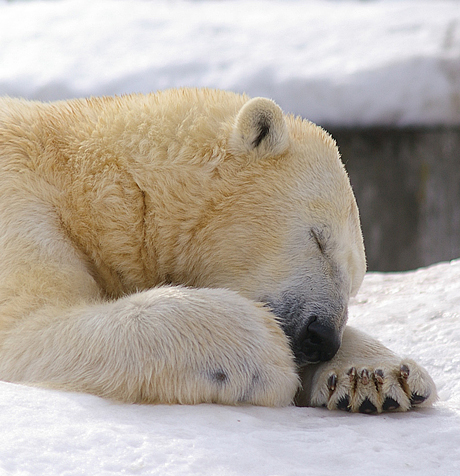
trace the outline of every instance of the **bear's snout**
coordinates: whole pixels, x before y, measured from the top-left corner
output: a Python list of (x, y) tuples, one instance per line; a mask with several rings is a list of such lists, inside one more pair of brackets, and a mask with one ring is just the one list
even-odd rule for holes
[(337, 352), (341, 344), (342, 333), (344, 325), (347, 319), (347, 306), (328, 303), (322, 306), (310, 304), (292, 294), (286, 293), (278, 300), (266, 300), (267, 304), (274, 314), (279, 318), (279, 322), (284, 332), (288, 336), (297, 365), (302, 366), (332, 359)]
[(341, 344), (341, 336), (339, 332), (334, 329), (319, 322), (317, 316), (313, 316), (304, 324), (300, 328), (294, 328), (294, 335), (290, 336), (292, 348), (295, 356), (296, 363), (300, 366), (304, 365), (332, 359), (338, 350)]

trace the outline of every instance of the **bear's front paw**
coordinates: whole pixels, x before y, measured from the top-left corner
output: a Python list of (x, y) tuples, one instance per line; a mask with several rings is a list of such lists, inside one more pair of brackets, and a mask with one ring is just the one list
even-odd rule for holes
[(339, 369), (328, 365), (317, 375), (313, 384), (311, 399), (311, 406), (325, 406), (331, 410), (337, 409), (354, 412), (369, 413), (380, 413), (386, 411), (406, 411), (415, 406), (425, 406), (434, 402), (437, 397), (435, 384), (426, 371), (412, 360), (407, 359), (397, 362), (393, 362), (375, 366), (365, 365), (354, 365)]

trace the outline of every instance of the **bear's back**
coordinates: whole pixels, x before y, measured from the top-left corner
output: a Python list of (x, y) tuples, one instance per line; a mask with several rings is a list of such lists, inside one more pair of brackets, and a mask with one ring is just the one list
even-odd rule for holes
[(176, 279), (187, 282), (187, 276), (170, 277), (162, 269), (178, 269), (176, 248), (187, 246), (176, 242), (178, 227), (182, 227), (181, 236), (186, 237), (215, 197), (206, 196), (206, 192), (215, 194), (216, 168), (226, 150), (226, 144), (236, 113), (248, 98), (223, 91), (185, 89), (165, 91), (157, 94), (81, 99), (46, 104), (6, 98), (1, 100), (0, 135), (0, 185), (4, 194), (21, 189), (21, 194), (32, 193), (35, 199), (47, 202), (56, 211), (61, 228), (85, 258), (96, 280), (108, 295), (115, 297)]

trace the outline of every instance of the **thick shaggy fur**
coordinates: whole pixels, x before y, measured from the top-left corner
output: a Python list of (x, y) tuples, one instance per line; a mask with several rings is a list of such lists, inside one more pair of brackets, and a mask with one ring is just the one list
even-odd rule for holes
[[(0, 379), (86, 392), (126, 402), (177, 403), (215, 402), (229, 404), (288, 405), (299, 387), (292, 346), (311, 319), (340, 339), (345, 327), (348, 297), (357, 291), (365, 273), (365, 263), (357, 207), (334, 141), (321, 129), (306, 121), (285, 115), (271, 100), (208, 90), (173, 90), (156, 94), (68, 101), (48, 104), (5, 98), (0, 101)], [(301, 393), (308, 404), (327, 405), (332, 393), (328, 384), (329, 368), (317, 364), (314, 376), (305, 377)], [(429, 376), (423, 388), (405, 388), (405, 395), (422, 392), (425, 400), (436, 393)], [(360, 338), (345, 332), (344, 348), (359, 348)], [(337, 363), (339, 373), (353, 366), (353, 352)], [(383, 365), (394, 354), (376, 344)], [(275, 315), (260, 302), (269, 302)]]

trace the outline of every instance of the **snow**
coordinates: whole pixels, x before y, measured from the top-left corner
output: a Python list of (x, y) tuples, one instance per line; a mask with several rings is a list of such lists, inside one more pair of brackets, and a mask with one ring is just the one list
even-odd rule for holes
[[(453, 1), (414, 2), (409, 0), (364, 2), (290, 1), (110, 1), (77, 0), (45, 2), (0, 2), (0, 94), (47, 100), (93, 95), (151, 91), (176, 86), (210, 86), (272, 97), (288, 112), (299, 113), (321, 124), (350, 125), (460, 124), (460, 3)], [(428, 369), (438, 386), (440, 401), (432, 408), (402, 414), (356, 415), (309, 408), (226, 407), (215, 405), (181, 406), (149, 406), (121, 405), (89, 395), (66, 393), (0, 382), (0, 475), (147, 475), (196, 476), (415, 475), (445, 476), (460, 474), (460, 260), (406, 273), (385, 274), (369, 273), (350, 309), (350, 322), (378, 338), (398, 353), (414, 357)]]
[(180, 86), (207, 86), (272, 97), (288, 112), (299, 114), (323, 125), (460, 125), (460, 2), (453, 0), (421, 1), (351, 1), (239, 0), (209, 1), (159, 0), (153, 1), (103, 0), (95, 2), (91, 0), (9, 2), (0, 0), (0, 94), (47, 100), (93, 95), (145, 92)]
[(437, 384), (440, 400), (434, 407), (402, 414), (394, 413), (375, 416), (334, 412), (323, 409), (290, 407), (277, 409), (245, 406), (229, 407), (214, 405), (182, 406), (147, 406), (118, 404), (88, 395), (59, 392), (0, 382), (0, 475), (68, 476), (76, 475), (247, 476), (363, 475), (384, 476), (414, 475), (445, 476), (460, 474), (460, 260), (410, 272), (389, 274), (368, 273), (357, 297), (351, 301), (350, 323), (379, 338), (396, 352), (415, 358), (427, 368)]

